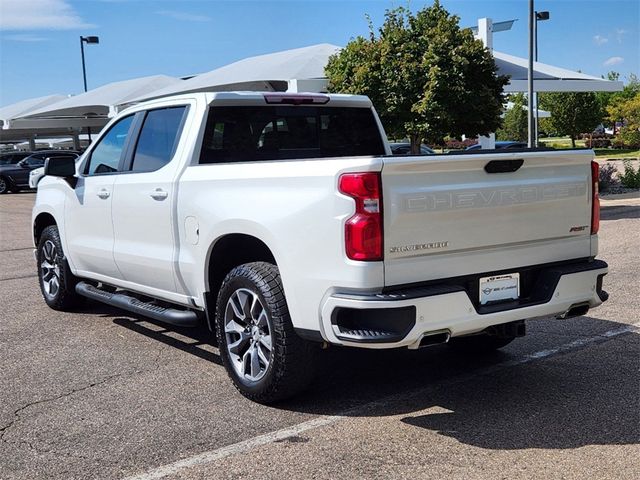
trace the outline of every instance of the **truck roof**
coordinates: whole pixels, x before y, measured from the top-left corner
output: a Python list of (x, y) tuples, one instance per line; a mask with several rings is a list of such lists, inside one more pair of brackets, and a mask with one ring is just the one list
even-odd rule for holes
[(136, 104), (141, 105), (151, 104), (164, 101), (202, 97), (207, 103), (222, 106), (244, 105), (251, 106), (263, 106), (268, 104), (297, 105), (309, 105), (343, 107), (370, 108), (372, 104), (368, 97), (361, 95), (317, 93), (307, 92), (292, 93), (286, 92), (270, 92), (240, 91), (222, 92), (204, 91), (179, 94), (158, 98)]

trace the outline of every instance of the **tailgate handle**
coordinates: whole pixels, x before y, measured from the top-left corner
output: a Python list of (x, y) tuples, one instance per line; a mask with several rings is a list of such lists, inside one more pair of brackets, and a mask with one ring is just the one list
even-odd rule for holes
[(522, 159), (512, 159), (508, 160), (493, 160), (487, 163), (484, 168), (486, 172), (490, 174), (495, 173), (509, 173), (517, 171), (523, 164), (524, 160)]

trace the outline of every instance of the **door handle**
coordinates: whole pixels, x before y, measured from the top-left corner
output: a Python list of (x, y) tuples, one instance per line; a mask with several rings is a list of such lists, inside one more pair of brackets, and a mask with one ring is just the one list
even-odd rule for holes
[(97, 194), (98, 197), (102, 199), (106, 199), (109, 198), (110, 194), (106, 189), (101, 189)]
[(150, 196), (154, 199), (160, 201), (166, 199), (168, 196), (168, 192), (165, 191), (160, 188), (156, 189), (150, 193)]

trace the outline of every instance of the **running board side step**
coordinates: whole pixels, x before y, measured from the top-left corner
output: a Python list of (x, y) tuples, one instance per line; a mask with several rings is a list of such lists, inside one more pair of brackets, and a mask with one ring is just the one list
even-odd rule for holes
[(144, 302), (134, 297), (129, 296), (122, 293), (113, 293), (103, 290), (85, 282), (79, 282), (75, 288), (77, 293), (88, 298), (143, 316), (149, 317), (161, 322), (166, 323), (180, 327), (194, 327), (198, 325), (198, 318), (195, 312), (190, 310), (182, 310), (167, 308), (150, 303)]

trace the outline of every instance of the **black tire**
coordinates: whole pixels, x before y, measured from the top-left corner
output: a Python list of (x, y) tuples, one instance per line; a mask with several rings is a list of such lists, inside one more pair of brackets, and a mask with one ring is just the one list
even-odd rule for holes
[(9, 180), (2, 176), (0, 176), (0, 194), (6, 194), (11, 188), (11, 184)]
[[(44, 299), (48, 306), (54, 310), (69, 311), (82, 302), (85, 299), (74, 291), (79, 279), (71, 273), (63, 251), (57, 226), (51, 224), (43, 230), (37, 247), (37, 262), (39, 285)], [(57, 280), (57, 288), (53, 288), (54, 280)]]
[[(316, 345), (301, 338), (295, 333), (290, 317), (278, 268), (273, 264), (262, 262), (257, 262), (240, 265), (231, 270), (224, 280), (219, 292), (216, 307), (216, 334), (221, 358), (233, 383), (241, 394), (253, 401), (266, 404), (289, 398), (304, 389), (313, 378), (316, 350)], [(270, 350), (266, 350), (261, 343), (259, 321), (255, 320), (257, 314), (268, 327)], [(262, 352), (262, 356), (254, 376), (252, 350)], [(250, 375), (258, 380), (252, 380), (238, 371), (247, 368), (251, 370)], [(242, 334), (228, 326), (240, 327), (247, 325)], [(236, 352), (232, 352), (228, 345), (238, 345)], [(268, 354), (269, 362), (264, 364), (265, 350)], [(247, 310), (248, 303), (256, 297), (260, 302), (254, 301)], [(249, 354), (249, 365), (244, 364)], [(262, 314), (266, 312), (266, 323)], [(244, 317), (237, 315), (240, 310)], [(248, 349), (243, 353), (244, 346)]]
[(447, 343), (450, 347), (460, 352), (478, 354), (493, 352), (511, 343), (516, 337), (499, 337), (494, 335), (481, 334), (475, 335), (453, 338)]

